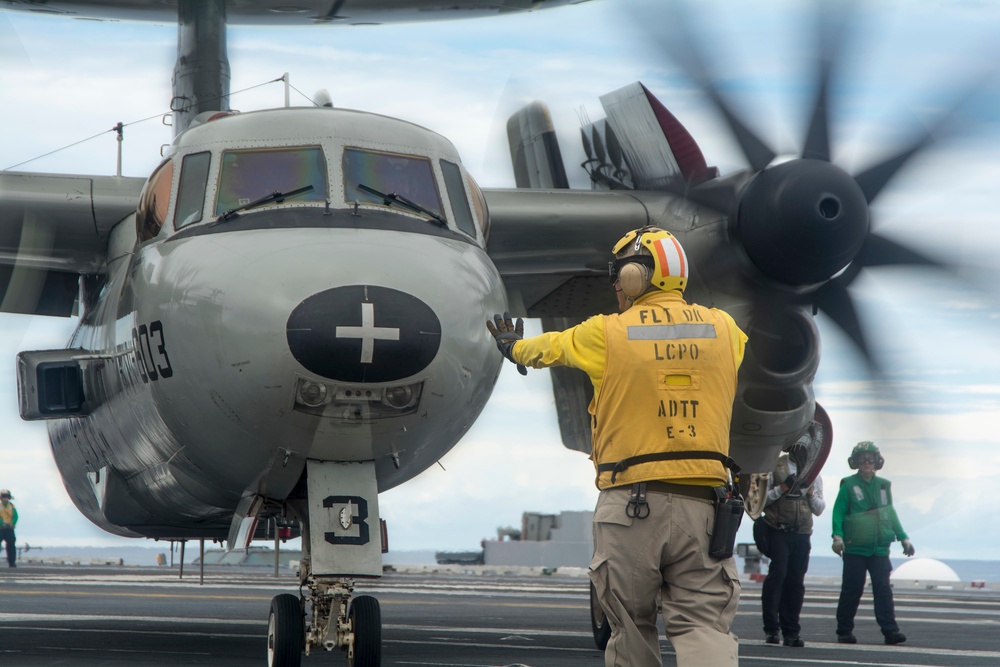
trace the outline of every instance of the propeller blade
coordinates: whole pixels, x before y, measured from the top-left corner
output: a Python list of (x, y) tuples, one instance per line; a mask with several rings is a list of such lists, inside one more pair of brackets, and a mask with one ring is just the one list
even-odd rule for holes
[(774, 158), (777, 154), (745, 125), (739, 119), (722, 99), (716, 89), (706, 89), (710, 97), (726, 119), (746, 158), (749, 166), (755, 171), (762, 171)]
[(803, 146), (802, 157), (827, 161), (831, 159), (829, 132), (829, 102), (830, 84), (834, 65), (838, 59), (838, 53), (847, 16), (850, 12), (844, 7), (851, 3), (830, 2), (820, 4), (817, 17), (818, 25), (818, 64), (816, 97), (814, 101), (811, 119)]
[(724, 292), (738, 291), (741, 287), (742, 276), (746, 269), (738, 254), (731, 245), (724, 242), (718, 242), (706, 253), (697, 259), (691, 258), (690, 269), (708, 289), (720, 290)]
[(708, 207), (726, 215), (731, 216), (737, 212), (738, 194), (746, 181), (742, 174), (736, 174), (735, 176), (713, 179), (692, 187), (686, 182), (676, 183), (671, 189), (676, 193), (695, 203)]
[(623, 167), (623, 152), (619, 141), (611, 125), (605, 123), (605, 138), (607, 151), (613, 166), (620, 172)]
[(832, 280), (827, 283), (814, 294), (814, 304), (836, 324), (852, 341), (865, 360), (875, 376), (882, 378), (883, 374), (863, 331), (858, 313), (846, 288), (846, 281)]
[(594, 150), (596, 158), (601, 166), (605, 166), (607, 163), (607, 157), (604, 144), (599, 134), (596, 126), (591, 128), (592, 138), (592, 146)]
[(817, 96), (814, 104), (812, 116), (802, 151), (802, 158), (830, 161), (830, 148), (828, 118), (828, 88), (832, 62), (828, 60), (821, 61)]
[(591, 141), (583, 127), (580, 127), (582, 143), (587, 160), (587, 161), (591, 161), (595, 159), (592, 146)]
[(886, 266), (922, 266), (935, 268), (954, 273), (955, 267), (943, 261), (930, 257), (908, 247), (870, 231), (855, 261), (863, 267)]
[(858, 255), (850, 267), (837, 280), (844, 279), (847, 284), (862, 268), (898, 266), (936, 269), (945, 272), (960, 285), (986, 298), (992, 303), (996, 302), (996, 286), (998, 282), (998, 274), (995, 270), (970, 262), (951, 261), (930, 255), (924, 254), (917, 250), (874, 233), (870, 233)]
[(993, 69), (986, 72), (977, 74), (973, 83), (964, 86), (964, 93), (932, 122), (912, 141), (898, 152), (856, 175), (855, 179), (869, 203), (873, 202), (891, 179), (912, 157), (925, 149), (946, 133), (955, 133), (961, 129), (958, 120), (960, 113), (993, 80)]
[(896, 154), (871, 167), (860, 174), (854, 177), (868, 202), (872, 203), (884, 187), (907, 162), (917, 153), (932, 142), (932, 131), (928, 130), (907, 147)]
[(749, 165), (754, 171), (759, 171), (771, 163), (776, 154), (765, 142), (746, 126), (723, 98), (711, 75), (707, 69), (696, 46), (689, 25), (679, 4), (674, 2), (665, 2), (658, 7), (666, 14), (653, 20), (648, 15), (636, 16), (637, 23), (643, 27), (652, 45), (683, 70), (686, 75), (705, 93), (725, 119), (746, 158)]

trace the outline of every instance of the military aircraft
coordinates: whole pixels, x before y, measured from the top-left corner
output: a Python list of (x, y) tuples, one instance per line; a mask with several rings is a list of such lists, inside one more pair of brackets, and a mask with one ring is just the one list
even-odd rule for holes
[[(636, 82), (601, 98), (608, 118), (583, 126), (592, 191), (570, 190), (546, 107), (531, 104), (507, 125), (518, 189), (482, 191), (447, 138), (402, 120), (320, 105), (236, 113), (228, 109), (225, 25), (241, 21), (331, 23), (409, 19), (428, 9), (461, 13), (463, 3), (414, 2), (301, 4), (305, 12), (277, 11), (268, 3), (179, 2), (179, 62), (174, 74), (174, 142), (149, 179), (0, 172), (0, 229), (6, 266), (3, 307), (8, 312), (81, 317), (68, 349), (30, 351), (18, 356), (19, 399), (24, 419), (47, 419), (55, 459), (73, 501), (92, 522), (114, 534), (175, 539), (226, 538), (233, 547), (247, 544), (262, 519), (276, 518), (303, 531), (305, 597), (276, 596), (268, 623), (269, 664), (298, 664), (303, 651), (343, 649), (352, 665), (379, 664), (381, 615), (375, 598), (353, 595), (354, 579), (379, 576), (385, 535), (377, 494), (405, 482), (436, 462), (469, 429), (486, 404), (500, 370), (500, 359), (483, 326), (484, 315), (507, 310), (556, 328), (615, 307), (607, 283), (607, 250), (624, 231), (647, 224), (668, 228), (680, 238), (695, 268), (689, 294), (695, 301), (729, 309), (752, 338), (735, 407), (732, 454), (748, 473), (768, 470), (778, 454), (815, 424), (829, 425), (811, 389), (819, 358), (814, 303), (868, 351), (845, 287), (862, 267), (888, 263), (938, 264), (869, 230), (868, 204), (908, 156), (906, 150), (855, 179), (831, 163), (822, 84), (802, 156), (780, 163), (709, 85), (708, 91), (739, 136), (751, 169), (723, 176), (708, 165), (693, 138), (647, 88)], [(588, 383), (561, 371), (553, 378), (563, 440), (572, 449), (588, 451)], [(163, 21), (163, 3), (52, 3), (47, 11)], [(818, 474), (829, 439), (816, 443), (811, 473)], [(465, 8), (517, 7), (525, 3), (469, 3)], [(691, 75), (702, 78), (698, 63), (688, 63)]]

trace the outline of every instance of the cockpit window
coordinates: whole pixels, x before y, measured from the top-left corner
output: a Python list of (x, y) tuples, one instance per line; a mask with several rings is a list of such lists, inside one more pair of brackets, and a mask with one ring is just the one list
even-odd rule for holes
[(199, 222), (202, 218), (209, 169), (211, 161), (211, 153), (206, 151), (185, 156), (182, 162), (179, 187), (175, 209), (174, 222), (175, 228), (179, 229), (186, 225)]
[(324, 202), (327, 198), (327, 178), (325, 161), (321, 147), (301, 147), (288, 149), (269, 149), (226, 151), (222, 154), (222, 158), (215, 212), (217, 216), (265, 197), (275, 192), (290, 192), (311, 185), (311, 189), (285, 201), (317, 201)]
[(443, 209), (430, 160), (422, 157), (369, 151), (355, 148), (345, 148), (343, 163), (345, 197), (346, 203), (383, 203), (383, 199), (358, 187), (362, 185), (383, 193), (399, 195), (438, 215), (443, 215)]
[(142, 243), (153, 238), (158, 234), (166, 219), (169, 205), (173, 174), (173, 163), (170, 159), (160, 165), (147, 181), (140, 194), (136, 215), (136, 229), (138, 241)]
[(486, 201), (482, 191), (478, 184), (467, 171), (465, 173), (465, 180), (472, 197), (477, 222), (484, 239), (488, 239), (489, 235), (489, 219)]
[(455, 221), (460, 230), (474, 238), (476, 233), (468, 198), (464, 187), (462, 174), (459, 166), (452, 162), (441, 159), (440, 164), (451, 204)]

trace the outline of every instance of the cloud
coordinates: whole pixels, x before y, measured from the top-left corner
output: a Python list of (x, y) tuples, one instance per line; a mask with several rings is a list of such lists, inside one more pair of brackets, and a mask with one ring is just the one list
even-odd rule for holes
[[(513, 185), (504, 127), (507, 115), (523, 102), (542, 98), (550, 107), (572, 183), (586, 188), (578, 116), (581, 106), (593, 120), (602, 117), (599, 95), (641, 79), (689, 129), (710, 163), (730, 172), (745, 162), (729, 131), (694, 83), (634, 30), (634, 19), (616, 2), (593, 2), (519, 17), (358, 29), (233, 29), (228, 37), (235, 92), (290, 73), (292, 84), (306, 95), (328, 87), (336, 104), (405, 118), (448, 136), (482, 185), (495, 188)], [(835, 448), (823, 476), (831, 506), (851, 448), (857, 440), (874, 439), (883, 447), (901, 516), (922, 555), (995, 558), (977, 536), (997, 533), (999, 520), (982, 514), (974, 479), (997, 477), (1000, 440), (993, 427), (1000, 397), (996, 290), (975, 291), (946, 277), (910, 271), (879, 270), (862, 277), (851, 288), (891, 387), (874, 386), (850, 341), (822, 314), (818, 317), (824, 352), (815, 392), (834, 420)], [(525, 379), (507, 365), (489, 406), (467, 436), (435, 466), (380, 498), (395, 548), (471, 549), (502, 525), (519, 525), (522, 512), (590, 509), (596, 497), (592, 465), (585, 456), (562, 448), (547, 371), (531, 371)], [(0, 169), (104, 131), (117, 123), (157, 116), (169, 107), (176, 27), (70, 21), (17, 13), (0, 13), (0, 57), (14, 66), (0, 68), (0, 127), (5, 127)], [(835, 103), (831, 116), (835, 153), (853, 173), (896, 151), (959, 93), (938, 87), (954, 79), (955, 63), (996, 35), (999, 9), (992, 3), (875, 3), (855, 26), (835, 81)], [(879, 233), (970, 265), (991, 267), (1000, 241), (994, 202), (1000, 171), (998, 120), (975, 110), (990, 107), (977, 98), (957, 137), (946, 138), (911, 162), (875, 202), (873, 226)], [(736, 7), (730, 2), (690, 3), (696, 31), (732, 105), (778, 149), (799, 149), (811, 104), (812, 32), (801, 28), (813, 4), (794, 0)], [(13, 465), (0, 470), (0, 485), (16, 486), (26, 538), (115, 542), (79, 516), (60, 485), (42, 425), (19, 422), (13, 382), (0, 383), (0, 413), (7, 435), (0, 450)], [(13, 351), (63, 346), (75, 322), (0, 315), (0, 377), (14, 378)], [(111, 133), (24, 167), (62, 173), (114, 173), (118, 144)], [(155, 167), (173, 132), (156, 118), (125, 129), (124, 173), (144, 177)], [(283, 103), (281, 83), (234, 94), (232, 107), (247, 110)], [(817, 521), (816, 544), (829, 535), (829, 510)], [(995, 88), (985, 87), (984, 100), (995, 100)], [(529, 334), (540, 330), (537, 321), (528, 321)], [(293, 104), (307, 103), (293, 90)]]

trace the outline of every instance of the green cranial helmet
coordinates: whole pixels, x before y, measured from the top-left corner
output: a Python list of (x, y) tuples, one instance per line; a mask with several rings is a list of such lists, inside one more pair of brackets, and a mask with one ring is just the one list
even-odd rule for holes
[(859, 464), (857, 460), (858, 455), (864, 453), (870, 453), (876, 456), (875, 469), (880, 470), (883, 466), (885, 461), (876, 445), (871, 441), (861, 441), (853, 448), (852, 453), (848, 460), (850, 468), (855, 470), (859, 468)]

